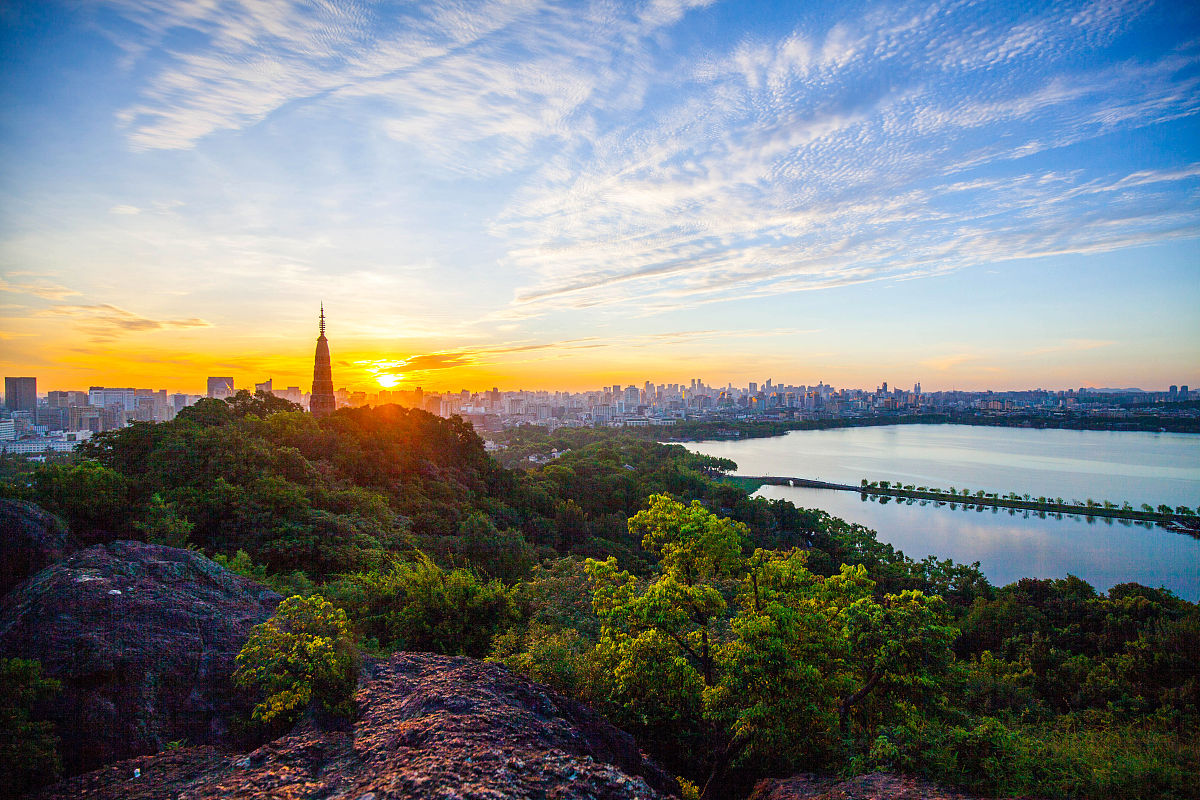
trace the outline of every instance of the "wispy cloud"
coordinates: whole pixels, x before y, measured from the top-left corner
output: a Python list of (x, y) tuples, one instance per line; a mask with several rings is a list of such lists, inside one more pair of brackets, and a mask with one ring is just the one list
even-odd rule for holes
[(10, 272), (8, 276), (0, 275), (0, 292), (29, 295), (48, 300), (62, 300), (66, 298), (79, 295), (79, 292), (58, 284), (40, 280), (32, 281), (22, 279), (29, 273)]
[[(697, 66), (678, 102), (595, 140), (586, 162), (565, 157), (534, 180), (491, 230), (511, 243), (507, 265), (537, 279), (517, 290), (507, 316), (518, 319), (558, 310), (613, 306), (660, 311), (708, 302), (935, 274), (975, 264), (1075, 252), (1100, 252), (1200, 234), (1196, 203), (1177, 200), (1198, 184), (1191, 169), (1108, 175), (1096, 164), (1077, 174), (1051, 174), (1029, 162), (1035, 155), (1121, 130), (1149, 126), (1200, 112), (1195, 50), (1081, 72), (1064, 68), (1064, 51), (1091, 48), (1113, 36), (1123, 13), (1113, 4), (1091, 4), (1030, 17), (960, 24), (961, 6), (881, 7), (859, 23), (847, 21), (820, 33), (797, 30), (779, 40), (747, 43)], [(919, 59), (941, 50), (941, 75), (930, 75)], [(978, 72), (1011, 61), (994, 79)]]
[(89, 305), (55, 305), (37, 312), (35, 316), (50, 317), (63, 317), (73, 320), (79, 329), (90, 334), (95, 342), (114, 340), (119, 334), (211, 327), (211, 323), (201, 318), (171, 319), (152, 319), (109, 304)]
[[(1096, 159), (1093, 148), (1119, 148), (1140, 132), (1194, 124), (1200, 109), (1200, 40), (1181, 35), (1173, 46), (1131, 47), (1127, 36), (1161, 8), (1146, 0), (1073, 0), (1043, 5), (918, 2), (793, 5), (786, 28), (750, 23), (726, 32), (739, 10), (701, 0), (480, 0), (436, 0), (393, 7), (361, 2), (309, 3), (296, 0), (115, 0), (98, 18), (125, 52), (132, 90), (117, 117), (126, 142), (146, 164), (246, 152), (291, 135), (331, 164), (296, 193), (317, 208), (287, 232), (268, 209), (234, 196), (243, 186), (231, 167), (210, 231), (173, 226), (197, 208), (149, 213), (161, 199), (115, 194), (107, 219), (161, 261), (196, 265), (195, 287), (215, 293), (250, 274), (285, 293), (360, 301), (380, 316), (346, 323), (354, 335), (431, 340), (438, 333), (473, 342), (470, 313), (520, 332), (530, 319), (559, 312), (632, 319), (737, 300), (932, 277), (977, 265), (1068, 254), (1093, 254), (1200, 237), (1200, 167), (1193, 152), (1159, 146), (1151, 157)], [(472, 239), (437, 244), (454, 255), (442, 261), (395, 244), (420, 225), (389, 205), (393, 185), (406, 185), (418, 205), (434, 197), (461, 226), (429, 237)], [(386, 369), (440, 370), (528, 353), (612, 346), (613, 339), (547, 343), (535, 341), (423, 353)], [(403, 298), (467, 292), (487, 279), (474, 306), (419, 320)], [(60, 302), (71, 290), (31, 280), (0, 287)], [(373, 250), (324, 231), (352, 229), (361, 210)], [(109, 314), (98, 326), (114, 331), (167, 322)], [(700, 338), (695, 331), (622, 341), (624, 348)], [(295, 165), (266, 152), (268, 184)], [(325, 195), (331, 195), (358, 190), (361, 206), (346, 209)], [(329, 131), (336, 122), (355, 138), (345, 143)], [(431, 280), (408, 279), (413, 263)]]
[(980, 360), (980, 356), (972, 353), (955, 353), (946, 355), (928, 358), (921, 361), (921, 365), (943, 372), (952, 370), (963, 365), (972, 363)]
[(635, 335), (591, 336), (540, 342), (517, 341), (490, 345), (483, 345), (398, 357), (357, 361), (354, 365), (375, 376), (406, 377), (422, 376), (442, 370), (496, 363), (556, 357), (560, 354), (587, 350), (616, 349), (624, 352), (634, 348), (650, 348), (659, 349), (708, 341), (735, 341), (741, 339), (793, 338), (818, 332), (812, 329), (779, 328), (773, 329), (732, 331), (712, 329), (668, 331)]
[[(469, 171), (509, 171), (544, 140), (573, 135), (586, 104), (634, 104), (645, 79), (636, 78), (648, 59), (636, 46), (655, 32), (676, 23), (689, 9), (708, 5), (712, 0), (655, 0), (626, 10), (602, 2), (566, 5), (542, 0), (488, 0), (476, 3), (436, 0), (385, 13), (381, 7), (356, 3), (303, 3), (296, 0), (188, 2), (156, 0), (118, 3), (137, 31), (133, 37), (123, 28), (111, 33), (135, 62), (152, 52), (167, 59), (149, 80), (140, 100), (119, 115), (133, 147), (151, 149), (189, 148), (213, 133), (253, 126), (291, 102), (322, 100), (332, 103), (366, 97), (385, 110), (384, 131), (395, 139), (420, 146), (425, 157)], [(207, 46), (193, 51), (158, 50), (171, 34), (184, 29), (205, 36)]]

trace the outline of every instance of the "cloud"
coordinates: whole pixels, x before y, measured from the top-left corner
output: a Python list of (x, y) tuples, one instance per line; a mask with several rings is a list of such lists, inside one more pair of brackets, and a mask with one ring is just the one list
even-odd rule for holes
[(78, 328), (91, 334), (93, 341), (109, 341), (124, 333), (129, 333), (211, 327), (212, 323), (200, 318), (158, 320), (145, 317), (110, 304), (88, 305), (56, 305), (38, 312), (36, 316), (49, 317), (64, 317), (74, 320)]
[[(120, 117), (130, 144), (137, 149), (187, 149), (290, 116), (347, 119), (392, 161), (403, 161), (438, 186), (460, 189), (465, 216), (479, 213), (505, 273), (518, 279), (509, 303), (487, 317), (510, 323), (556, 312), (605, 309), (636, 317), (710, 303), (931, 276), (979, 265), (1058, 254), (1102, 252), (1200, 236), (1196, 165), (1135, 163), (1129, 167), (1078, 156), (1087, 145), (1200, 115), (1200, 51), (1195, 41), (1168, 50), (1107, 49), (1155, 10), (1144, 0), (1077, 0), (1050, 5), (1010, 4), (983, 11), (974, 3), (870, 3), (856, 12), (811, 12), (798, 4), (792, 30), (750, 29), (697, 43), (682, 23), (709, 3), (676, 1), (555, 3), (548, 0), (433, 1), (395, 9), (357, 2), (311, 4), (290, 0), (125, 0), (115, 4), (130, 27), (112, 29), (144, 83)], [(298, 266), (292, 284), (317, 284), (301, 247), (291, 246)], [(272, 249), (290, 245), (261, 238), (250, 257), (273, 268)]]
[(810, 329), (780, 328), (776, 329), (732, 331), (713, 329), (669, 331), (635, 335), (606, 337), (591, 336), (544, 342), (513, 342), (472, 347), (392, 358), (364, 360), (354, 363), (375, 376), (403, 377), (461, 367), (495, 363), (502, 361), (509, 363), (532, 355), (533, 360), (543, 356), (554, 357), (557, 353), (610, 348), (625, 351), (634, 348), (671, 346), (716, 339), (723, 340), (794, 337), (817, 332)]
[[(384, 129), (392, 138), (422, 145), (425, 156), (470, 170), (510, 169), (542, 140), (565, 135), (569, 119), (588, 101), (619, 101), (641, 82), (628, 79), (646, 59), (634, 45), (712, 0), (689, 2), (659, 0), (624, 8), (598, 3), (562, 5), (544, 0), (486, 0), (475, 3), (433, 0), (401, 10), (351, 2), (311, 4), (296, 0), (183, 2), (129, 0), (117, 4), (136, 33), (114, 28), (111, 35), (135, 60), (158, 65), (137, 102), (119, 114), (133, 147), (141, 149), (184, 149), (217, 132), (250, 128), (291, 103), (369, 98), (392, 111)], [(190, 50), (169, 49), (164, 43), (184, 30), (201, 35), (206, 45)], [(489, 144), (463, 162), (460, 144)]]
[(471, 365), (493, 361), (498, 357), (537, 351), (557, 349), (573, 350), (606, 347), (610, 344), (596, 336), (542, 343), (516, 343), (470, 347), (424, 354), (415, 354), (400, 358), (373, 359), (355, 362), (375, 375), (400, 376), (413, 373), (422, 373)]
[[(61, 300), (81, 293), (60, 285), (46, 282), (35, 282), (13, 281), (0, 274), (0, 292), (4, 292), (16, 294), (26, 294), (48, 300)], [(25, 275), (27, 273), (8, 273), (14, 277)]]
[[(543, 173), (491, 228), (512, 243), (506, 265), (535, 279), (518, 288), (504, 317), (515, 320), (552, 312), (614, 305), (656, 313), (695, 304), (933, 275), (978, 264), (1056, 254), (1107, 251), (1198, 235), (1200, 213), (1180, 196), (1197, 184), (1191, 168), (1106, 174), (1098, 163), (1065, 174), (1032, 166), (1028, 159), (1044, 151), (1200, 113), (1199, 58), (1182, 51), (1154, 60), (1069, 72), (1060, 67), (1065, 51), (1096, 46), (1083, 35), (1094, 26), (1111, 26), (1114, 12), (1097, 9), (1074, 20), (1062, 9), (1030, 18), (960, 21), (958, 5), (874, 10), (861, 24), (838, 23), (823, 34), (799, 29), (776, 41), (742, 42), (727, 55), (700, 64), (676, 107), (652, 110), (646, 120), (595, 141), (590, 160)], [(955, 45), (964, 53), (978, 53), (978, 35), (991, 43), (981, 62), (946, 56), (941, 75), (923, 75), (913, 56)], [(1003, 63), (1007, 72), (991, 80), (976, 73)], [(1046, 49), (1043, 33), (1063, 47)]]
[(921, 365), (929, 367), (938, 371), (949, 371), (968, 363), (974, 362), (979, 360), (979, 356), (967, 353), (953, 354), (925, 359), (919, 362)]
[(467, 352), (459, 352), (457, 353), (438, 353), (415, 355), (397, 364), (391, 369), (396, 372), (423, 372), (461, 367), (474, 363), (474, 354)]
[(128, 216), (133, 215), (138, 215), (142, 211), (138, 207), (129, 205), (116, 205), (109, 208), (109, 213), (116, 215)]

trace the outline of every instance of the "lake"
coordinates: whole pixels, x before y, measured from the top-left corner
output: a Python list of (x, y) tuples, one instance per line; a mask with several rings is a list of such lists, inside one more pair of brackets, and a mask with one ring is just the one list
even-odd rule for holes
[[(1200, 436), (1166, 433), (1041, 430), (952, 425), (899, 425), (815, 431), (795, 431), (779, 437), (687, 443), (688, 449), (737, 461), (739, 474), (805, 477), (856, 485), (864, 478), (946, 489), (950, 487), (1085, 500), (1200, 506)], [(880, 539), (918, 559), (930, 554), (965, 562), (979, 561), (988, 579), (999, 586), (1022, 577), (1063, 577), (1070, 572), (1090, 582), (1101, 592), (1125, 580), (1166, 587), (1187, 600), (1200, 601), (1200, 540), (1183, 534), (1103, 519), (1039, 518), (1034, 512), (983, 509), (861, 500), (858, 493), (767, 485), (757, 494), (818, 509), (877, 530)]]

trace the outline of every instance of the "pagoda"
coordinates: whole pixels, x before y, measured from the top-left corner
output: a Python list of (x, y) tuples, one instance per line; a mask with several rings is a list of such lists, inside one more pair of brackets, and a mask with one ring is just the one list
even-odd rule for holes
[(325, 334), (325, 319), (322, 302), (320, 318), (320, 334), (317, 340), (315, 353), (313, 382), (309, 406), (310, 412), (317, 416), (324, 416), (333, 412), (336, 408), (331, 371), (331, 363), (327, 340)]

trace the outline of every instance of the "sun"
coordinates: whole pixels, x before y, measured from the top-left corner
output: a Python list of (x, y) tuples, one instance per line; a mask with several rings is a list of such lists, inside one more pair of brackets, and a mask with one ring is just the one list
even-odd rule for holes
[(400, 383), (402, 377), (388, 374), (382, 374), (375, 377), (380, 386), (384, 388), (391, 388)]

